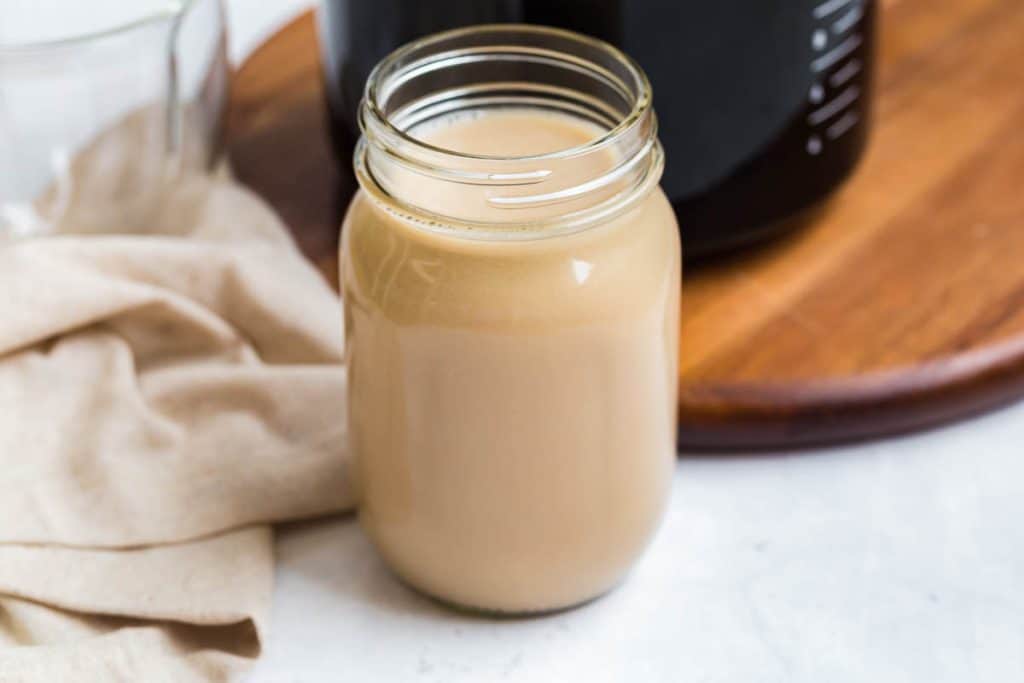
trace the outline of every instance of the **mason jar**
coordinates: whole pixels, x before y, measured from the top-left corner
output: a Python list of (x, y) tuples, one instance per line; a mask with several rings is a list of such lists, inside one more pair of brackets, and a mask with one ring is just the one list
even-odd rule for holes
[(345, 308), (349, 425), (361, 524), (387, 562), (406, 583), (445, 602), (487, 612), (530, 613), (564, 608), (592, 599), (618, 584), (646, 547), (659, 524), (669, 495), (675, 455), (680, 247), (674, 212), (658, 184), (663, 164), (649, 82), (633, 60), (606, 43), (571, 32), (527, 25), (488, 25), (435, 34), (388, 55), (371, 73), (360, 110), (361, 137), (353, 160), (360, 187), (342, 225), (341, 278)]

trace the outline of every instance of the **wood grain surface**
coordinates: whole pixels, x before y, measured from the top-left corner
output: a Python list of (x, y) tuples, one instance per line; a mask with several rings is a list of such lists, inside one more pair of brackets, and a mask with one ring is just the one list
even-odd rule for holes
[[(873, 138), (861, 168), (808, 229), (767, 245), (690, 269), (683, 284), (680, 380), (680, 443), (686, 447), (723, 448), (791, 447), (873, 436), (918, 428), (992, 408), (1024, 394), (1024, 6), (1020, 0), (893, 0), (883, 3), (878, 87)], [(304, 250), (332, 282), (336, 282), (337, 228), (352, 175), (332, 159), (323, 110), (312, 15), (304, 15), (272, 38), (242, 66), (233, 87), (229, 153), (237, 175), (276, 206)]]

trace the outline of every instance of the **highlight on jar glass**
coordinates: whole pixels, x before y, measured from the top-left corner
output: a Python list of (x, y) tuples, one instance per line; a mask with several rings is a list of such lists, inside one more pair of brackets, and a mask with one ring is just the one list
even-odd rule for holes
[(436, 34), (403, 47), (378, 64), (366, 86), (355, 166), (360, 187), (342, 225), (341, 267), (349, 373), (349, 426), (362, 526), (387, 562), (407, 584), (446, 603), (484, 612), (536, 613), (574, 606), (601, 595), (621, 581), (655, 534), (668, 500), (675, 457), (680, 248), (674, 212), (658, 185), (663, 165), (649, 83), (638, 65), (614, 47), (576, 33), (526, 25), (489, 25)]

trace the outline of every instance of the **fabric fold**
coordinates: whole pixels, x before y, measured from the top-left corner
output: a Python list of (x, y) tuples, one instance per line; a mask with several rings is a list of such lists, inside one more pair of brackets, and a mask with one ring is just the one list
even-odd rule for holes
[(265, 631), (273, 580), (272, 523), (342, 511), (353, 504), (346, 449), (341, 307), (337, 297), (292, 243), (278, 220), (262, 202), (227, 180), (186, 182), (167, 199), (159, 224), (144, 235), (63, 235), (0, 245), (0, 681), (216, 681), (232, 679), (258, 654)]

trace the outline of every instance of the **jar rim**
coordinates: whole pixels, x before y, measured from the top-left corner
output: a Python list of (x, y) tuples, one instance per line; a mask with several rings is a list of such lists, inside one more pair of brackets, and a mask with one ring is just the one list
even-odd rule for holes
[[(388, 55), (371, 71), (359, 109), (359, 124), (363, 134), (354, 152), (354, 168), (360, 187), (428, 230), (475, 239), (524, 240), (575, 232), (623, 212), (658, 184), (664, 165), (650, 83), (642, 68), (622, 51), (604, 41), (567, 30), (527, 24), (483, 24), (436, 33), (404, 45)], [(594, 136), (568, 147), (534, 154), (479, 154), (435, 145), (415, 136), (416, 127), (450, 113), (497, 107), (552, 109), (596, 124)], [(462, 184), (474, 195), (473, 208), (453, 213), (433, 201), (409, 201), (392, 183), (396, 175), (411, 172), (430, 182)], [(568, 180), (560, 172), (590, 160), (596, 161), (589, 175)], [(538, 75), (501, 75), (503, 66), (522, 62)], [(500, 219), (487, 214), (486, 205), (511, 211)], [(465, 81), (445, 75), (449, 70), (468, 70)], [(497, 71), (494, 80), (486, 75), (492, 67)], [(523, 208), (535, 209), (527, 215), (514, 210)]]
[[(361, 110), (370, 113), (374, 123), (407, 145), (451, 158), (500, 162), (504, 161), (525, 162), (567, 159), (599, 149), (622, 137), (631, 128), (639, 124), (652, 108), (653, 100), (650, 82), (642, 68), (626, 53), (605, 41), (576, 32), (554, 27), (517, 23), (496, 24), (492, 23), (452, 29), (432, 34), (410, 42), (392, 51), (373, 68), (366, 82)], [(507, 34), (522, 33), (555, 37), (577, 42), (602, 52), (626, 68), (636, 92), (632, 108), (615, 126), (593, 139), (579, 145), (546, 153), (517, 156), (474, 154), (432, 145), (410, 134), (392, 122), (382, 109), (379, 98), (381, 81), (386, 72), (414, 53), (439, 43), (465, 36), (484, 33)], [(361, 115), (358, 120), (363, 133), (367, 134), (365, 123)]]

